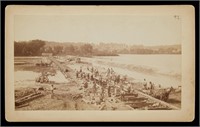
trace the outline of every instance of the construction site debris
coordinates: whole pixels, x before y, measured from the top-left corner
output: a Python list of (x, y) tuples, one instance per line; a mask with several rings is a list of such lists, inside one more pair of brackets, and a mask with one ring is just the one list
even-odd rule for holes
[[(147, 83), (145, 79), (142, 83), (140, 83), (128, 80), (127, 75), (121, 75), (117, 74), (113, 68), (107, 68), (101, 69), (92, 65), (88, 64), (86, 65), (82, 64), (79, 69), (73, 70), (63, 63), (60, 63), (57, 59), (53, 57), (49, 57), (49, 59), (62, 73), (66, 79), (70, 79), (70, 82), (64, 86), (68, 87), (76, 87), (76, 89), (72, 89), (66, 88), (66, 89), (59, 87), (55, 87), (54, 83), (50, 83), (48, 76), (55, 76), (55, 73), (49, 72), (42, 72), (40, 76), (36, 78), (35, 82), (51, 84), (52, 87), (50, 88), (51, 98), (49, 99), (57, 99), (63, 101), (64, 108), (69, 107), (65, 99), (68, 97), (72, 100), (74, 105), (74, 109), (76, 110), (80, 109), (78, 102), (80, 100), (86, 104), (96, 106), (100, 110), (120, 110), (120, 106), (130, 110), (137, 109), (180, 109), (165, 102), (168, 100), (170, 92), (174, 91), (173, 87), (164, 89), (160, 87), (162, 86), (156, 87), (153, 82)], [(41, 87), (32, 91), (26, 93), (15, 102), (16, 106), (23, 105), (23, 104), (39, 97), (43, 96), (42, 91), (47, 91), (47, 88)], [(63, 97), (59, 96), (60, 92), (61, 94), (63, 90), (63, 93), (69, 92), (71, 93)], [(138, 84), (143, 85), (143, 87), (138, 87), (137, 88)], [(84, 61), (81, 61), (81, 62), (77, 62), (80, 64)]]

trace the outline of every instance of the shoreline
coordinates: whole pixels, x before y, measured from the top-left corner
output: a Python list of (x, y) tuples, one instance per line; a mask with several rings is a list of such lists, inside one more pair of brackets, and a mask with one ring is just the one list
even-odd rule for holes
[[(72, 69), (72, 72), (68, 72), (72, 75), (70, 76), (75, 77), (75, 70), (79, 70), (80, 68), (80, 66), (86, 66), (84, 67), (91, 66), (91, 65), (99, 69), (100, 72), (103, 72), (107, 70), (108, 69), (104, 66), (96, 65), (94, 63), (86, 64), (90, 62), (88, 62), (83, 61), (83, 63), (76, 63), (74, 62), (62, 63), (65, 64)], [(15, 88), (15, 89), (19, 88), (20, 90), (20, 87), (18, 86), (16, 86), (18, 84), (24, 87), (30, 87), (32, 88), (39, 87), (43, 86), (48, 88), (49, 89), (48, 87), (51, 87), (48, 85), (38, 84), (34, 82), (34, 77), (33, 79), (30, 83), (30, 81), (23, 81), (22, 79), (22, 82), (17, 82), (19, 83), (15, 82)], [(71, 92), (72, 88), (70, 84), (72, 83), (70, 82), (67, 83), (61, 84), (55, 84), (55, 87), (60, 89), (60, 88), (64, 89), (63, 88), (67, 89), (69, 88)], [(79, 83), (74, 86), (75, 91), (77, 90), (79, 91), (78, 89), (79, 87), (82, 83), (82, 81), (80, 81), (75, 83)], [(123, 74), (126, 72), (122, 71), (117, 70), (119, 69), (113, 68), (116, 72), (117, 74), (118, 72), (118, 71), (123, 73)], [(34, 106), (35, 102), (36, 103), (36, 107), (38, 106), (37, 102), (40, 102), (37, 100), (32, 102)], [(21, 69), (23, 68), (23, 65), (19, 65), (15, 67), (16, 69), (17, 70), (18, 70), (17, 67), (21, 67)], [(53, 100), (47, 98), (45, 102), (47, 102), (51, 100), (52, 102)], [(59, 94), (57, 95), (61, 96), (63, 95), (59, 95), (62, 93), (62, 91), (58, 91), (58, 93), (61, 93)], [(24, 65), (25, 69), (21, 71), (25, 71), (27, 65)], [(26, 86), (27, 82), (29, 85), (30, 86)], [(131, 79), (135, 81), (137, 79), (133, 79), (133, 78)], [(64, 103), (59, 104), (63, 106)], [(64, 92), (65, 94), (65, 92), (69, 92), (68, 90)], [(37, 67), (34, 69), (37, 70)], [(57, 102), (55, 99), (55, 103)], [(69, 103), (71, 103), (70, 101), (69, 99)], [(33, 106), (32, 108), (35, 109)], [(40, 74), (38, 73), (37, 73), (38, 75)], [(73, 78), (71, 79), (75, 80)], [(138, 84), (137, 88), (139, 86)], [(77, 88), (75, 88), (76, 85)], [(40, 100), (42, 101), (41, 98)], [(31, 108), (30, 106), (28, 107)], [(51, 109), (50, 106), (49, 108)], [(67, 108), (62, 108), (65, 109)], [(31, 71), (30, 69), (29, 71)], [(58, 103), (60, 103), (59, 101)], [(33, 64), (32, 65), (33, 67)]]
[(102, 62), (98, 62), (98, 60), (96, 60), (88, 58), (83, 58), (84, 61), (92, 63), (92, 65), (93, 65), (106, 68), (112, 68), (117, 71), (120, 75), (126, 75), (131, 78), (134, 79), (138, 80), (142, 82), (145, 78), (148, 82), (153, 82), (157, 84), (159, 84), (163, 87), (176, 87), (181, 86), (181, 75), (178, 75), (178, 77), (174, 77), (176, 76), (166, 74), (158, 73), (144, 72), (143, 70), (139, 69), (136, 71), (133, 69), (129, 69), (125, 67), (119, 66), (115, 66), (115, 64), (107, 64)]
[[(111, 67), (117, 71), (120, 75), (127, 75), (129, 77), (143, 81), (145, 79), (150, 82), (151, 81), (157, 83), (155, 84), (159, 84), (164, 87), (166, 87), (164, 86), (171, 87), (169, 86), (176, 87), (181, 86), (181, 75), (175, 75), (177, 76), (172, 75), (159, 73), (149, 72), (143, 68), (138, 68), (137, 67), (135, 71), (134, 69), (136, 68), (131, 69), (126, 68), (126, 66), (123, 66), (119, 64), (112, 64), (108, 62), (110, 61), (99, 61), (98, 59), (85, 57), (80, 57), (83, 62), (90, 63), (93, 65), (97, 66), (101, 66), (105, 68), (111, 68)], [(31, 57), (22, 57), (25, 58), (33, 58)], [(33, 57), (36, 58), (43, 58), (41, 57)], [(69, 56), (72, 57), (76, 57), (74, 56)], [(18, 60), (14, 61), (17, 62), (18, 62)]]

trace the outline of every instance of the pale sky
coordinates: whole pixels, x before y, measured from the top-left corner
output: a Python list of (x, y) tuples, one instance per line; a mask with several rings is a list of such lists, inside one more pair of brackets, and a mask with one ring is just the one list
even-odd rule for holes
[(48, 41), (65, 42), (82, 42), (97, 43), (102, 42), (107, 43), (111, 42), (132, 44), (141, 45), (162, 45), (181, 44), (181, 20), (173, 16), (175, 15), (167, 16), (145, 16), (123, 15), (48, 15), (16, 15), (14, 23), (15, 41), (26, 41), (35, 39), (39, 39)]

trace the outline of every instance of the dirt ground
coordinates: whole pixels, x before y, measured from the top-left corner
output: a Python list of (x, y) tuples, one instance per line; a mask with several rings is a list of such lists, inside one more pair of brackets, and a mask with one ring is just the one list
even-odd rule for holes
[[(45, 95), (41, 97), (33, 100), (29, 102), (25, 105), (24, 106), (16, 107), (16, 110), (97, 110), (101, 108), (103, 104), (98, 104), (94, 103), (92, 104), (85, 102), (80, 98), (82, 97), (76, 98), (72, 98), (75, 97), (84, 93), (84, 91), (80, 89), (81, 83), (83, 82), (79, 81), (70, 81), (67, 83), (53, 83), (55, 88), (53, 96), (50, 91), (50, 85), (52, 84), (44, 83), (37, 83), (35, 82), (35, 78), (34, 76), (32, 80), (15, 81), (15, 98), (16, 100), (24, 96), (31, 94), (33, 94), (36, 89), (40, 88), (44, 88), (44, 91), (40, 91)], [(31, 71), (38, 72), (38, 76), (40, 74), (41, 68), (43, 69), (41, 70), (43, 71), (53, 67), (45, 67), (43, 68), (41, 67), (36, 67), (32, 65), (26, 65), (28, 64), (24, 65), (16, 65), (15, 68), (16, 71)], [(127, 107), (124, 107), (120, 102), (117, 107), (118, 107), (123, 110), (127, 110)], [(108, 103), (107, 106), (103, 107), (104, 110), (109, 109), (113, 109), (109, 105)], [(71, 78), (75, 78), (75, 74), (73, 73), (68, 74)]]
[[(125, 106), (120, 102), (113, 102), (107, 101), (103, 103), (97, 105), (96, 103), (92, 104), (90, 104), (84, 101), (81, 97), (83, 95), (84, 91), (80, 89), (82, 83), (81, 81), (77, 81), (71, 80), (67, 83), (60, 84), (58, 83), (54, 83), (55, 90), (53, 96), (50, 91), (50, 85), (52, 84), (45, 84), (35, 83), (35, 77), (30, 81), (15, 81), (15, 99), (18, 99), (23, 96), (34, 92), (33, 88), (35, 89), (43, 87), (45, 89), (45, 93), (43, 90), (44, 96), (29, 102), (26, 106), (18, 108), (15, 109), (18, 110), (99, 110), (100, 108), (106, 110), (115, 110), (117, 106), (118, 110), (125, 110), (129, 109), (129, 108)], [(38, 73), (38, 76), (42, 71), (57, 70), (58, 72), (58, 68), (54, 66), (52, 67), (36, 67), (34, 63), (34, 62), (30, 64), (20, 65), (15, 65), (15, 71), (32, 71)], [(169, 98), (167, 102), (178, 107), (181, 107), (181, 92), (177, 92), (169, 95)], [(73, 62), (68, 64), (66, 65), (72, 69), (72, 71), (80, 70), (80, 66), (88, 66), (87, 64), (81, 63), (77, 64), (79, 63), (74, 64)], [(74, 72), (68, 72), (68, 76), (72, 79), (75, 79), (75, 74)], [(136, 89), (140, 89), (141, 85), (136, 85)], [(105, 70), (105, 68), (98, 67), (98, 69), (103, 70)], [(80, 98), (75, 96), (80, 95)], [(28, 91), (29, 92), (24, 92), (24, 91)], [(132, 80), (134, 79), (129, 78)], [(112, 106), (115, 105), (114, 107)]]

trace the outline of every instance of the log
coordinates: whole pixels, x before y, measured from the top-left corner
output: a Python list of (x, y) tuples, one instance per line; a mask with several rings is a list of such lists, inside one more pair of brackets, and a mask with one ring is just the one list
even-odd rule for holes
[(129, 101), (135, 101), (142, 100), (140, 101), (147, 100), (148, 100), (148, 98), (140, 97), (135, 97), (131, 96), (133, 97), (124, 97), (124, 99), (122, 100)]
[(137, 92), (139, 94), (152, 100), (159, 103), (172, 109), (179, 110), (181, 109), (168, 103), (160, 100), (148, 95), (141, 92), (137, 90), (134, 91)]
[(154, 103), (141, 102), (136, 102), (134, 103), (125, 103), (131, 105), (131, 107), (135, 108), (139, 108), (151, 105)]
[(151, 105), (155, 103), (151, 102), (138, 101), (135, 102), (135, 101), (131, 102), (125, 102), (125, 104), (139, 104), (137, 105), (144, 104), (150, 104)]
[(15, 101), (15, 105), (18, 106), (33, 100), (34, 99), (39, 98), (37, 97), (45, 96), (43, 94), (39, 93), (33, 93), (35, 94), (31, 94), (27, 96), (21, 98)]
[(16, 106), (16, 108), (20, 108), (25, 107), (30, 105), (27, 103), (25, 104), (21, 104), (23, 105)]
[(169, 110), (169, 108), (163, 107), (157, 107), (153, 108), (148, 108), (148, 110)]
[(126, 97), (133, 96), (137, 97), (139, 95), (135, 93), (128, 93), (130, 94), (126, 93), (128, 94), (124, 94), (122, 95)]
[(18, 99), (14, 102), (19, 102), (27, 99), (30, 98), (30, 97), (35, 95), (39, 93), (32, 93), (34, 94), (30, 94), (21, 98)]
[(103, 110), (106, 105), (104, 104), (102, 104), (100, 108), (99, 109), (99, 110)]

